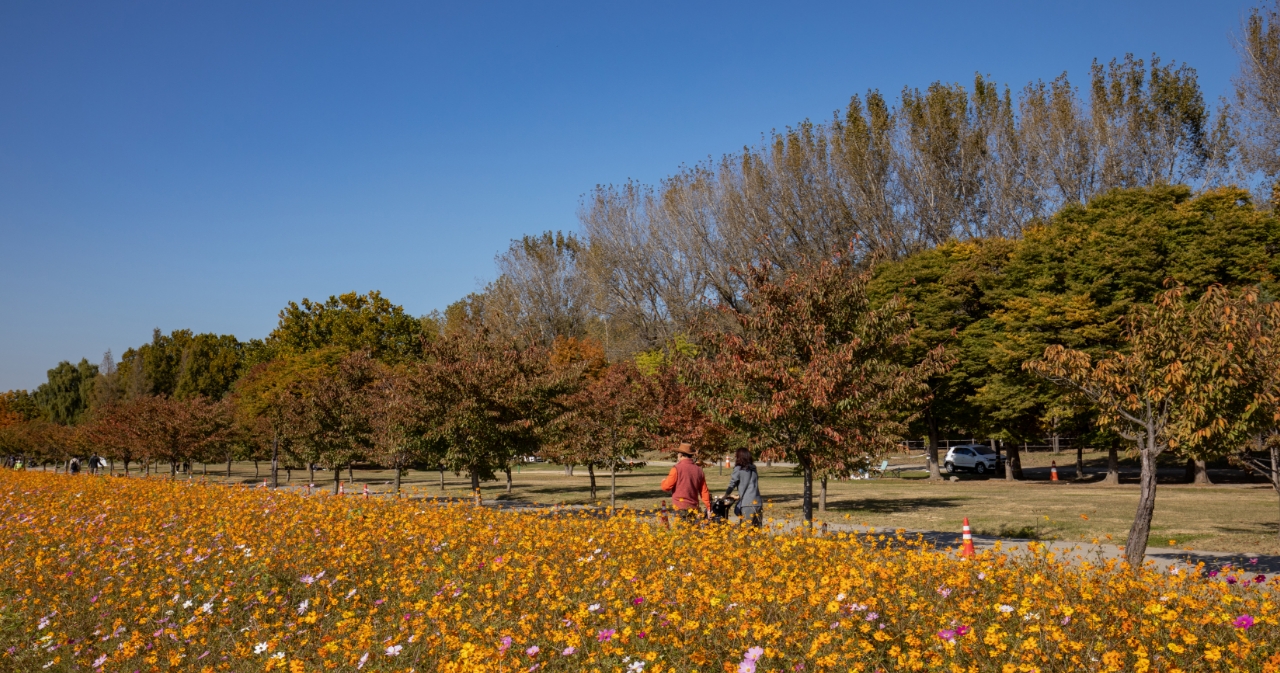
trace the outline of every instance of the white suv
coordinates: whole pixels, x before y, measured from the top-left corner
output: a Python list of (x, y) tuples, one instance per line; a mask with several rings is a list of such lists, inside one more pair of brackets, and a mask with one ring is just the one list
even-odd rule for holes
[(999, 456), (989, 446), (977, 444), (952, 446), (947, 453), (944, 460), (944, 470), (948, 473), (953, 473), (960, 470), (973, 471), (980, 475), (986, 474), (989, 470), (994, 472), (1000, 464)]

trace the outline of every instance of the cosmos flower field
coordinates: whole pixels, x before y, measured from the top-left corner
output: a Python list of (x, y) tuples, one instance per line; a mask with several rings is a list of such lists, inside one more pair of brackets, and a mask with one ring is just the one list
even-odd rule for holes
[(0, 470), (0, 671), (165, 671), (627, 671), (631, 673), (809, 671), (1071, 671), (1280, 670), (1279, 580), (1241, 571), (1210, 578), (1198, 569), (1132, 571), (1108, 564), (1067, 564), (1046, 554), (988, 552), (969, 562), (895, 535), (768, 535), (727, 526), (669, 528), (648, 513), (626, 512), (611, 518), (585, 512), (523, 513), (425, 501), (315, 495), (155, 480), (58, 475)]

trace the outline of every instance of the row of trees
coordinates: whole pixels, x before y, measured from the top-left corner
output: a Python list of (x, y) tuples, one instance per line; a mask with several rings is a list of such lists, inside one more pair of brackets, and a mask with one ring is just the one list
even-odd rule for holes
[[(1241, 316), (1275, 296), (1280, 232), (1266, 188), (1262, 199), (1226, 183), (1270, 185), (1280, 173), (1273, 139), (1279, 137), (1280, 15), (1272, 8), (1251, 13), (1240, 40), (1242, 64), (1232, 101), (1209, 110), (1190, 66), (1129, 58), (1093, 66), (1085, 95), (1063, 77), (1011, 92), (979, 76), (971, 88), (938, 82), (924, 91), (904, 90), (895, 103), (872, 91), (824, 124), (803, 123), (732, 156), (683, 170), (655, 188), (634, 184), (600, 187), (583, 200), (581, 233), (526, 236), (498, 257), (498, 280), (437, 314), (415, 319), (375, 292), (286, 306), (276, 330), (262, 342), (178, 331), (126, 352), (119, 366), (61, 363), (37, 392), (8, 394), (0, 407), (0, 423), (99, 425), (119, 412), (128, 431), (103, 430), (100, 442), (144, 446), (138, 427), (153, 427), (164, 442), (192, 447), (248, 447), (301, 464), (340, 467), (362, 457), (394, 466), (429, 463), (486, 480), (532, 451), (595, 469), (619, 470), (644, 447), (683, 439), (711, 456), (737, 444), (799, 463), (806, 479), (805, 515), (812, 517), (812, 482), (863, 465), (905, 435), (929, 437), (931, 472), (937, 477), (937, 447), (944, 436), (984, 435), (1016, 441), (1046, 434), (1079, 434), (1115, 449), (1129, 435), (1134, 395), (1103, 395), (1101, 363), (1136, 357), (1152, 330), (1195, 349), (1168, 366), (1181, 372), (1192, 356), (1226, 358), (1193, 382), (1253, 406), (1194, 397), (1191, 383), (1165, 393), (1181, 416), (1134, 446), (1153, 455), (1171, 448), (1193, 461), (1237, 451), (1247, 433), (1265, 433), (1267, 395), (1231, 377), (1268, 382), (1264, 359), (1244, 360), (1207, 305)], [(223, 415), (194, 445), (140, 419), (147, 404), (177, 406), (196, 400)], [(1270, 322), (1259, 313), (1250, 345), (1269, 337)], [(1209, 328), (1173, 334), (1191, 315)], [(1144, 537), (1141, 507), (1130, 546)], [(163, 459), (157, 444), (146, 444), (150, 461)]]

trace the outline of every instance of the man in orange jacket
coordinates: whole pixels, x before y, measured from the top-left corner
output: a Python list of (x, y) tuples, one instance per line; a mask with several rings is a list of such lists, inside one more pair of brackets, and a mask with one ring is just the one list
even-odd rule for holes
[(698, 500), (700, 500), (708, 514), (710, 510), (710, 496), (703, 470), (693, 460), (693, 451), (690, 444), (682, 443), (676, 450), (678, 461), (661, 484), (661, 489), (671, 493), (674, 508), (680, 513), (686, 515), (698, 515)]

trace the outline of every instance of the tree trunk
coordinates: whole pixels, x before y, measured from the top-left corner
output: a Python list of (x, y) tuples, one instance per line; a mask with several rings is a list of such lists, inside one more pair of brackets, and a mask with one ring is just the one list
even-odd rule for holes
[(1084, 480), (1083, 455), (1083, 445), (1078, 443), (1077, 445), (1076, 458), (1076, 480)]
[(611, 511), (616, 509), (616, 468), (617, 462), (616, 459), (611, 462), (610, 469), (610, 487), (611, 491), (610, 496), (610, 507)]
[(803, 459), (801, 463), (803, 470), (803, 487), (802, 506), (803, 518), (807, 525), (811, 530), (814, 515), (813, 508), (813, 468), (807, 459)]
[(291, 464), (285, 467), (286, 475), (286, 483), (291, 483), (291, 475), (292, 469)]
[(273, 438), (271, 462), (271, 472), (270, 476), (272, 489), (278, 486), (278, 448), (279, 444), (278, 437), (278, 431), (275, 432), (273, 432)]
[(401, 468), (398, 466), (394, 468), (394, 490), (395, 494), (399, 494), (401, 490)]
[(1119, 485), (1120, 481), (1119, 475), (1118, 454), (1118, 450), (1114, 443), (1108, 449), (1108, 471), (1103, 483), (1111, 485)]
[(827, 488), (828, 477), (825, 475), (820, 478), (819, 507), (819, 512), (826, 513)]
[(506, 493), (511, 495), (512, 491), (512, 471), (509, 464), (505, 467), (506, 483)]
[(123, 460), (124, 476), (127, 478), (129, 475), (129, 466), (130, 462), (127, 458)]
[(480, 484), (478, 474), (474, 469), (470, 473), (472, 494), (476, 505), (478, 506), (482, 504), (482, 500), (480, 488)]
[(1051, 436), (1052, 451), (1055, 456), (1060, 454), (1060, 440), (1059, 435), (1055, 434)]
[(440, 490), (445, 490), (445, 470), (441, 468), (440, 473)]
[(232, 473), (232, 456), (229, 454), (227, 460), (226, 477), (228, 481), (231, 479)]
[(1153, 429), (1148, 428), (1141, 454), (1140, 496), (1134, 522), (1126, 543), (1125, 552), (1128, 565), (1135, 570), (1141, 567), (1145, 556), (1155, 504), (1157, 478), (1157, 469), (1154, 451), (1155, 434)]
[(1194, 460), (1194, 475), (1193, 484), (1200, 486), (1214, 485), (1207, 472), (1207, 461), (1203, 460)]
[(1194, 459), (1188, 458), (1184, 466), (1184, 481), (1187, 483), (1195, 483), (1196, 473), (1196, 467)]
[(1008, 481), (1013, 481), (1016, 479), (1013, 462), (1013, 456), (1016, 452), (1016, 446), (1010, 442), (1009, 448), (1006, 449), (1004, 462), (1005, 474), (1005, 479)]
[(1005, 479), (1012, 481), (1021, 481), (1023, 478), (1023, 457), (1016, 441), (1010, 441), (1009, 446), (1009, 460), (1005, 464)]
[(348, 465), (348, 483), (354, 485), (353, 463)]
[[(1280, 444), (1272, 442), (1270, 447), (1271, 471), (1271, 479), (1273, 488), (1279, 497), (1280, 495)], [(1277, 526), (1277, 536), (1280, 537), (1280, 525)]]
[(333, 472), (333, 494), (336, 495), (339, 493), (340, 481), (340, 467), (334, 465)]
[(596, 498), (597, 490), (594, 469), (594, 465), (588, 462), (587, 466), (589, 474), (590, 484), (590, 498), (595, 501)]
[(926, 452), (929, 475), (929, 480), (941, 480), (942, 478), (938, 464), (938, 453), (939, 434), (932, 415), (930, 413), (929, 420), (929, 427), (928, 444)]
[(260, 461), (256, 459), (254, 460), (255, 472), (255, 482), (259, 478), (260, 474), (260, 467), (259, 465)]
[(314, 484), (315, 480), (315, 467), (314, 463), (308, 462), (309, 478), (309, 484)]

